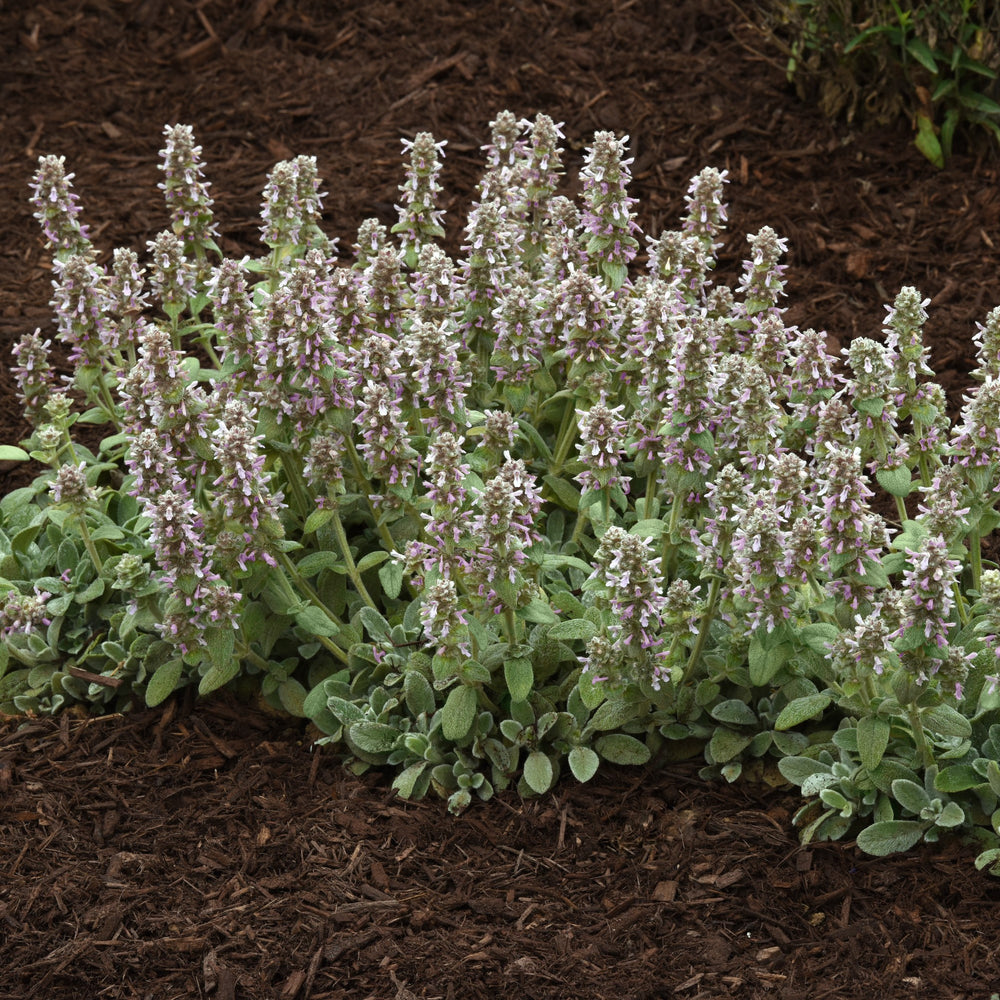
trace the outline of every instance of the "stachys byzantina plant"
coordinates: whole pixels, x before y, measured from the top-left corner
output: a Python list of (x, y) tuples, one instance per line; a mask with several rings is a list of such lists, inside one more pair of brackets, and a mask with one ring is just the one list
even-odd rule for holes
[[(39, 331), (17, 344), (15, 374), (34, 433), (24, 446), (50, 470), (0, 502), (2, 708), (47, 713), (72, 702), (123, 709), (137, 696), (153, 706), (181, 688), (250, 690), (317, 725), (323, 742), (343, 747), (354, 770), (390, 765), (402, 796), (436, 791), (456, 810), (513, 784), (523, 793), (548, 791), (565, 768), (587, 781), (603, 759), (625, 764), (704, 753), (707, 773), (732, 779), (773, 762), (811, 798), (799, 817), (805, 838), (838, 837), (868, 821), (860, 843), (878, 853), (973, 826), (987, 843), (984, 865), (1000, 858), (997, 665), (1000, 584), (980, 549), (995, 527), (1000, 410), (1000, 309), (981, 328), (977, 383), (953, 426), (921, 340), (926, 304), (912, 287), (896, 296), (881, 337), (854, 340), (842, 371), (821, 334), (784, 323), (783, 241), (768, 227), (755, 234), (735, 289), (714, 279), (725, 219), (725, 172), (706, 168), (691, 183), (680, 228), (643, 241), (630, 188), (627, 139), (599, 131), (585, 155), (579, 201), (562, 195), (561, 128), (544, 114), (526, 122), (505, 111), (493, 122), (486, 166), (456, 259), (445, 253), (438, 194), (444, 144), (423, 132), (403, 144), (410, 161), (394, 227), (366, 220), (347, 256), (320, 229), (322, 196), (315, 158), (301, 156), (273, 168), (263, 196), (260, 257), (222, 260), (199, 148), (187, 126), (167, 127), (162, 169), (172, 225), (148, 244), (145, 263), (129, 248), (100, 263), (60, 157), (41, 158), (32, 200), (52, 250), (58, 335), (71, 354), (72, 385), (59, 386)], [(77, 423), (107, 427), (96, 453), (73, 440)]]

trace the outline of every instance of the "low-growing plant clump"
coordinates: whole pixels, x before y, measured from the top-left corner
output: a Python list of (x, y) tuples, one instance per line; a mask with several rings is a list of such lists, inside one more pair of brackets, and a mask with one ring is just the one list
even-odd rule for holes
[(902, 5), (894, 0), (765, 0), (754, 13), (769, 40), (786, 54), (786, 75), (802, 97), (814, 97), (826, 114), (885, 124), (909, 117), (916, 133), (914, 144), (934, 165), (942, 167), (951, 155), (958, 135), (973, 141), (982, 134), (993, 144), (1000, 139), (1000, 43), (1000, 8), (989, 0), (926, 0)]
[[(59, 385), (40, 331), (20, 339), (14, 370), (33, 433), (23, 448), (50, 469), (0, 502), (0, 711), (49, 714), (75, 704), (99, 712), (160, 703), (180, 689), (234, 690), (311, 721), (355, 772), (386, 766), (401, 797), (444, 796), (455, 813), (510, 786), (524, 795), (547, 793), (565, 771), (586, 782), (601, 765), (704, 757), (706, 778), (779, 773), (807, 798), (795, 819), (804, 842), (856, 835), (863, 850), (884, 855), (954, 831), (981, 841), (978, 865), (1000, 874), (1000, 570), (982, 558), (983, 541), (999, 523), (1000, 307), (979, 327), (976, 381), (954, 426), (920, 340), (927, 302), (905, 287), (888, 310), (883, 340), (855, 339), (841, 371), (822, 334), (784, 324), (783, 241), (768, 227), (755, 234), (737, 288), (713, 280), (725, 217), (725, 172), (706, 168), (691, 183), (680, 228), (647, 240), (644, 269), (625, 138), (599, 131), (584, 157), (580, 204), (561, 195), (561, 128), (544, 114), (528, 123), (505, 111), (496, 120), (459, 260), (445, 254), (438, 198), (443, 145), (426, 132), (403, 144), (410, 158), (395, 227), (365, 222), (348, 261), (319, 227), (322, 197), (315, 158), (302, 156), (275, 166), (264, 191), (261, 257), (222, 260), (200, 151), (188, 126), (167, 127), (162, 167), (172, 226), (150, 243), (146, 267), (129, 248), (100, 264), (60, 157), (41, 158), (32, 200), (53, 254), (53, 310), (74, 370), (70, 385)], [(96, 454), (73, 439), (76, 424), (107, 428)], [(891, 501), (892, 517), (875, 512), (876, 494)]]

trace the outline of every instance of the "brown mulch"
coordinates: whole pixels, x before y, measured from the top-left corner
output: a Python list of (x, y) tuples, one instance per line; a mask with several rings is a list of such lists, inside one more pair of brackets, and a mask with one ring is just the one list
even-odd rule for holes
[(6, 996), (16, 997), (135, 997), (412, 998), (701, 998), (926, 996), (983, 998), (1000, 973), (995, 947), (997, 885), (975, 871), (960, 846), (880, 862), (837, 844), (802, 849), (788, 831), (796, 797), (742, 786), (705, 786), (691, 764), (666, 770), (614, 769), (589, 786), (566, 784), (549, 797), (524, 801), (508, 795), (452, 819), (438, 802), (401, 803), (383, 781), (348, 778), (329, 753), (311, 752), (301, 731), (223, 701), (108, 720), (37, 720), (0, 738), (0, 794), (4, 796), (0, 914)]
[[(820, 998), (917, 997), (984, 1000), (1000, 986), (1000, 884), (973, 869), (974, 848), (957, 843), (888, 860), (870, 859), (846, 844), (799, 847), (789, 824), (799, 800), (782, 790), (705, 785), (692, 764), (661, 771), (609, 769), (585, 787), (564, 782), (551, 797), (523, 802), (508, 793), (452, 819), (439, 801), (400, 803), (380, 777), (351, 778), (328, 751), (312, 752), (302, 727), (223, 701), (104, 719), (8, 720), (0, 723), (0, 997), (5, 998), (465, 998)], [(260, 190), (276, 159), (316, 154), (328, 193), (325, 226), (348, 250), (367, 215), (392, 223), (402, 171), (399, 138), (427, 129), (448, 142), (444, 179), (449, 248), (457, 253), (463, 216), (478, 178), (490, 120), (502, 109), (564, 121), (571, 174), (596, 128), (630, 134), (640, 223), (650, 236), (676, 224), (689, 178), (707, 164), (730, 170), (730, 233), (722, 252), (724, 274), (738, 275), (747, 235), (768, 224), (790, 240), (788, 321), (827, 330), (844, 345), (856, 335), (879, 336), (885, 303), (908, 283), (932, 299), (926, 331), (934, 368), (956, 408), (969, 381), (975, 325), (1000, 301), (998, 168), (990, 156), (962, 154), (937, 173), (912, 148), (908, 127), (859, 134), (823, 119), (788, 90), (779, 58), (725, 0), (243, 0), (4, 0), (0, 5), (0, 355), (36, 325), (51, 334), (49, 262), (27, 203), (27, 185), (39, 153), (65, 154), (97, 245), (143, 247), (168, 220), (156, 187), (164, 123), (191, 123), (202, 143), (227, 255), (254, 253)], [(0, 371), (0, 442), (15, 442), (26, 434), (6, 368)], [(38, 471), (21, 467), (0, 475), (2, 494)]]

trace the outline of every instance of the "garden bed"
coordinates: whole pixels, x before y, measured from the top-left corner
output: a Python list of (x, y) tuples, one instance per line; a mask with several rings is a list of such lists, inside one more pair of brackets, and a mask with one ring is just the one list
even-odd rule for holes
[[(453, 819), (440, 802), (402, 803), (378, 777), (349, 778), (326, 751), (312, 753), (303, 727), (223, 701), (204, 705), (184, 701), (119, 719), (7, 720), (1, 729), (0, 950), (8, 961), (2, 995), (313, 997), (449, 996), (738, 997), (984, 996), (998, 979), (992, 911), (1000, 886), (969, 863), (977, 850), (955, 843), (879, 861), (843, 844), (798, 847), (790, 821), (800, 795), (751, 785), (705, 785), (695, 765), (605, 770), (588, 786), (565, 780), (551, 796), (523, 802), (510, 792)], [(825, 329), (841, 343), (880, 331), (886, 303), (907, 283), (931, 298), (925, 336), (954, 415), (968, 386), (975, 326), (1000, 299), (993, 243), (1000, 235), (996, 164), (958, 155), (944, 173), (931, 170), (903, 128), (875, 135), (850, 133), (796, 102), (785, 87), (779, 62), (725, 3), (435, 4), (358, 3), (331, 15), (323, 2), (258, 3), (239, 15), (223, 3), (71, 3), (50, 14), (0, 11), (0, 34), (13, 51), (0, 82), (2, 106), (0, 357), (23, 332), (51, 325), (49, 261), (27, 203), (27, 185), (39, 153), (65, 154), (99, 247), (142, 246), (166, 223), (166, 210), (152, 197), (163, 124), (188, 121), (204, 147), (228, 257), (256, 251), (259, 190), (275, 159), (315, 154), (328, 192), (323, 227), (348, 245), (366, 215), (396, 221), (399, 138), (427, 128), (447, 143), (444, 208), (451, 246), (481, 168), (486, 123), (502, 108), (565, 120), (574, 177), (582, 138), (601, 128), (630, 133), (642, 226), (650, 234), (675, 223), (689, 177), (707, 164), (730, 170), (732, 212), (721, 263), (736, 275), (749, 234), (768, 224), (790, 241), (788, 322)], [(0, 372), (3, 442), (25, 437), (10, 375)], [(16, 466), (0, 482), (5, 494), (39, 471)]]

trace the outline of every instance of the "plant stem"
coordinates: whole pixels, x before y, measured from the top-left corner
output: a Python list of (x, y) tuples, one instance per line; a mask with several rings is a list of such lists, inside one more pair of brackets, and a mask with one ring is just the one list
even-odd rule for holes
[(920, 755), (924, 769), (930, 768), (934, 763), (934, 758), (927, 744), (919, 708), (910, 704), (907, 708), (907, 715), (911, 724), (912, 732), (916, 748)]
[(656, 473), (658, 466), (656, 466), (647, 474), (645, 495), (644, 502), (644, 516), (647, 520), (652, 517), (652, 510), (656, 497)]
[(77, 514), (77, 520), (79, 525), (81, 537), (99, 577), (103, 575), (103, 564), (97, 551), (86, 524), (84, 514)]
[[(315, 606), (321, 610), (337, 625), (342, 627), (344, 623), (336, 614), (329, 609), (316, 592), (299, 572), (286, 553), (280, 553), (279, 557), (296, 588), (303, 592)], [(293, 602), (299, 600), (299, 595), (295, 593), (289, 580), (284, 573), (278, 573), (278, 577), (283, 583), (282, 589)]]
[(981, 537), (978, 528), (969, 533), (968, 537), (970, 560), (970, 565), (972, 576), (972, 588), (978, 591), (980, 589), (982, 568)]
[(374, 494), (374, 487), (365, 474), (361, 459), (350, 437), (345, 437), (346, 450), (351, 460), (354, 472), (362, 487), (362, 492), (365, 497), (372, 517), (373, 523), (386, 549), (393, 552), (399, 551), (394, 539), (379, 515), (371, 499)]
[(707, 607), (702, 617), (696, 642), (684, 670), (681, 682), (681, 687), (689, 682), (699, 662), (708, 634), (713, 619), (722, 581), (720, 577), (712, 577)]
[(505, 604), (503, 613), (505, 633), (508, 641), (513, 647), (517, 642), (516, 621), (513, 608)]
[(295, 504), (300, 518), (305, 521), (311, 511), (313, 504), (308, 495), (303, 479), (301, 462), (298, 455), (293, 452), (280, 452), (280, 458), (281, 464), (285, 474), (285, 478), (295, 499)]
[(349, 576), (357, 592), (367, 604), (375, 610), (380, 610), (367, 590), (351, 553), (349, 543), (337, 508), (333, 506), (331, 522), (340, 550), (345, 562)]
[(553, 461), (550, 471), (551, 475), (560, 475), (561, 471), (577, 433), (576, 412), (573, 400), (568, 398), (557, 438)]

